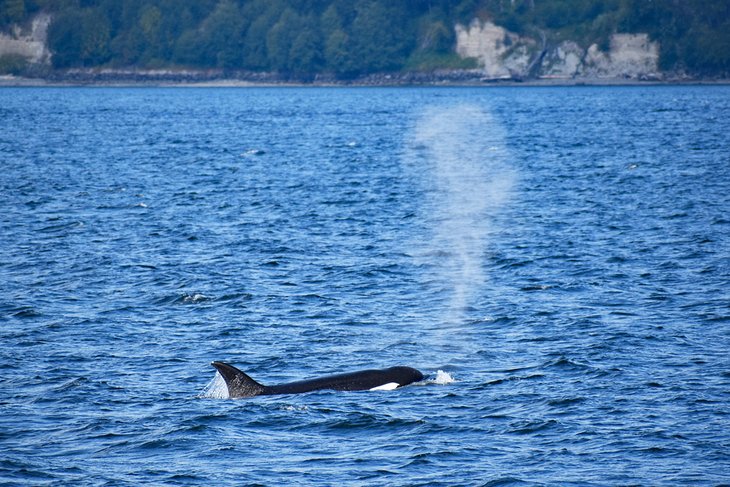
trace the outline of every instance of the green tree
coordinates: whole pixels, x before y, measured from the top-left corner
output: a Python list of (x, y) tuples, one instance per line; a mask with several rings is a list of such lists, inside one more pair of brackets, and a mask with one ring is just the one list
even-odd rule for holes
[(352, 49), (352, 43), (349, 36), (346, 31), (346, 19), (340, 11), (350, 7), (342, 7), (336, 2), (332, 2), (324, 11), (320, 18), (320, 29), (324, 41), (322, 59), (324, 68), (329, 71), (345, 77), (354, 76), (357, 71)]
[(94, 66), (102, 64), (110, 59), (110, 25), (108, 20), (104, 14), (97, 9), (87, 9), (82, 16), (81, 33), (81, 48), (80, 57), (83, 65)]
[(357, 15), (353, 22), (351, 30), (354, 54), (358, 61), (358, 68), (360, 72), (392, 71), (402, 67), (408, 54), (413, 47), (414, 32), (407, 20), (406, 12), (397, 4), (386, 3), (376, 0), (360, 0), (356, 5)]
[(423, 18), (419, 23), (418, 34), (418, 49), (428, 51), (442, 53), (448, 52), (453, 49), (455, 40), (454, 30), (438, 17)]
[(281, 15), (279, 19), (269, 30), (266, 37), (266, 46), (269, 64), (272, 69), (281, 72), (287, 72), (289, 69), (290, 61), (289, 57), (297, 32), (302, 32), (303, 28), (301, 19), (298, 14), (288, 7)]
[(243, 43), (243, 67), (254, 70), (263, 70), (272, 69), (268, 51), (268, 34), (271, 28), (279, 21), (287, 5), (282, 1), (276, 0), (253, 0), (243, 8), (243, 15), (251, 21), (245, 32)]
[(162, 13), (158, 7), (154, 5), (147, 5), (141, 11), (139, 19), (139, 25), (146, 42), (150, 43), (159, 42), (159, 36), (160, 26), (162, 22)]
[(109, 48), (110, 38), (110, 25), (103, 13), (96, 9), (87, 9), (83, 10), (68, 10), (54, 18), (49, 28), (48, 37), (49, 46), (53, 54), (52, 59), (54, 67), (63, 68), (77, 66), (95, 66), (106, 62), (109, 58), (111, 53)]
[(355, 58), (350, 37), (343, 30), (339, 29), (332, 32), (329, 36), (325, 44), (325, 65), (327, 69), (340, 76), (347, 77), (353, 77), (357, 75), (359, 71), (359, 66)]
[(342, 30), (344, 26), (343, 19), (338, 10), (335, 3), (331, 3), (321, 16), (320, 23), (321, 30), (326, 36), (330, 35), (337, 30)]
[(81, 23), (81, 12), (73, 10), (68, 10), (55, 17), (49, 27), (48, 34), (48, 39), (49, 47), (52, 53), (52, 62), (54, 67), (59, 68), (65, 68), (79, 64), (80, 58), (82, 40), (78, 27)]
[(175, 44), (173, 59), (175, 62), (185, 65), (190, 65), (203, 64), (204, 54), (204, 47), (199, 38), (197, 29), (188, 29), (180, 35)]
[(211, 14), (206, 18), (201, 27), (200, 32), (201, 40), (204, 45), (203, 51), (204, 55), (203, 63), (208, 66), (215, 66), (225, 68), (233, 68), (242, 66), (242, 59), (241, 50), (243, 29), (241, 12), (237, 3), (232, 0), (221, 0)]
[(314, 73), (320, 70), (323, 65), (323, 49), (321, 37), (317, 21), (312, 15), (302, 20), (301, 29), (292, 44), (289, 55), (289, 62), (288, 67), (289, 71), (297, 76)]

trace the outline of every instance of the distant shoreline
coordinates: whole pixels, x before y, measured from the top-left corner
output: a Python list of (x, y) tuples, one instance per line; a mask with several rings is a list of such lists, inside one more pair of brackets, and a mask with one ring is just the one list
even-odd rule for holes
[(675, 76), (645, 79), (627, 78), (541, 78), (520, 80), (511, 78), (499, 79), (484, 79), (479, 71), (449, 71), (430, 73), (414, 72), (390, 74), (373, 74), (349, 80), (344, 80), (323, 76), (306, 81), (286, 79), (271, 73), (235, 73), (231, 76), (219, 71), (174, 71), (160, 70), (156, 71), (118, 70), (76, 70), (63, 73), (53, 73), (49, 76), (36, 78), (7, 75), (0, 76), (0, 87), (183, 87), (198, 88), (233, 87), (237, 88), (254, 87), (460, 87), (505, 87), (526, 86), (532, 87), (587, 86), (640, 86), (663, 85), (730, 85), (730, 79), (703, 79)]

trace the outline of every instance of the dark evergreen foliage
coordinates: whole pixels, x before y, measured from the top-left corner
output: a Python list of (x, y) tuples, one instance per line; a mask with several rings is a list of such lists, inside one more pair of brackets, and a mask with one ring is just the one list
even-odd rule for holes
[(453, 24), (477, 17), (491, 20), (515, 32), (541, 39), (573, 39), (587, 46), (595, 42), (606, 48), (612, 32), (646, 32), (661, 44), (661, 68), (714, 76), (730, 74), (730, 3), (726, 0), (312, 0), (0, 0), (0, 30), (22, 22), (41, 9), (54, 14), (48, 38), (55, 68), (83, 66), (191, 67), (272, 71), (300, 78), (324, 71), (346, 78), (366, 73), (456, 66)]

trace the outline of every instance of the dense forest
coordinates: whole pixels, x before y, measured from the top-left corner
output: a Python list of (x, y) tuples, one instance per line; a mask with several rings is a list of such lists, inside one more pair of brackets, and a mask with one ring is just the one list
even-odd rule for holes
[(0, 0), (0, 31), (25, 22), (41, 10), (52, 14), (48, 40), (54, 68), (87, 67), (199, 68), (274, 72), (293, 77), (306, 77), (318, 73), (330, 73), (341, 78), (354, 77), (365, 73), (427, 70), (473, 66), (473, 61), (459, 59), (454, 53), (454, 24), (475, 18), (488, 19), (512, 31), (554, 41), (571, 38), (586, 46), (594, 42), (606, 47), (612, 32), (646, 32), (661, 45), (660, 62), (662, 69), (704, 76), (727, 76), (730, 71), (730, 0), (307, 0)]

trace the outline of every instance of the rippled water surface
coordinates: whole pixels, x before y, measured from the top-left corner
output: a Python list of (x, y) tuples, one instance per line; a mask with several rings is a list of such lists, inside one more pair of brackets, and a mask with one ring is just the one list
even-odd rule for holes
[[(730, 92), (729, 86), (433, 89), (96, 89), (0, 88), (0, 483), (23, 485), (304, 485), (716, 485), (730, 483)], [(391, 391), (315, 393), (229, 400), (209, 362), (230, 361), (266, 385), (367, 368), (409, 365), (429, 376), (425, 382)]]

